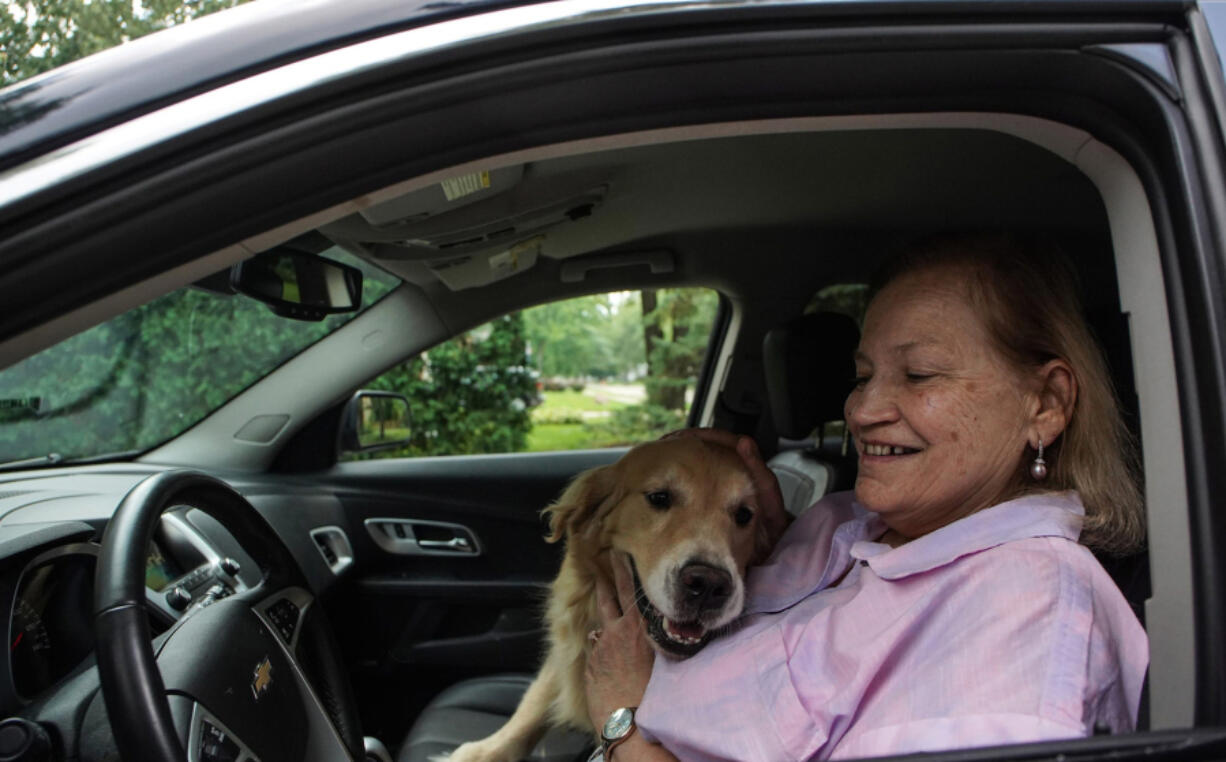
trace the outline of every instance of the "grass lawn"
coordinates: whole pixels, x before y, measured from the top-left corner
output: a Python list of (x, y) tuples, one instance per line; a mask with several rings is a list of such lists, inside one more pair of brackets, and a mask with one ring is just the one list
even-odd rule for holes
[(603, 403), (582, 392), (565, 390), (561, 391), (547, 391), (543, 393), (544, 401), (533, 412), (534, 419), (538, 419), (527, 435), (526, 450), (534, 452), (596, 448), (606, 446), (609, 438), (602, 430), (599, 420), (588, 419), (586, 423), (570, 422), (545, 422), (549, 416), (557, 416), (568, 413), (574, 414), (576, 418), (582, 417), (584, 413), (607, 412), (626, 407), (626, 403), (611, 400)]
[(540, 406), (535, 409), (542, 410), (608, 411), (627, 406), (623, 403), (611, 400), (603, 404), (585, 392), (578, 392), (571, 390), (543, 392), (544, 400)]
[(533, 452), (539, 452), (563, 450), (586, 449), (592, 447), (592, 432), (581, 424), (537, 424), (528, 432), (526, 440), (526, 451)]

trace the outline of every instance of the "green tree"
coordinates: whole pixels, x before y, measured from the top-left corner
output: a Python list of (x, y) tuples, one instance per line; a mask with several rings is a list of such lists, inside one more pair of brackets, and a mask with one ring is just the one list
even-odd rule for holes
[(714, 293), (703, 289), (654, 289), (641, 291), (642, 330), (648, 368), (647, 389), (647, 404), (675, 411), (684, 411), (686, 407), (686, 390), (697, 378), (710, 336), (710, 331), (718, 301)]
[(8, 85), (124, 42), (240, 4), (247, 0), (38, 0), (6, 3), (0, 21), (0, 84)]
[(403, 448), (377, 453), (376, 457), (513, 452), (523, 450), (527, 433), (531, 427), (528, 402), (536, 393), (535, 380), (527, 367), (523, 313), (513, 313), (440, 345), (391, 369), (372, 381), (368, 387), (403, 394), (409, 399), (411, 415), (410, 443)]
[(584, 376), (605, 377), (617, 374), (620, 363), (614, 355), (608, 327), (613, 308), (607, 295), (602, 294), (544, 304), (524, 311), (526, 336), (530, 345), (532, 363), (543, 376), (579, 377)]

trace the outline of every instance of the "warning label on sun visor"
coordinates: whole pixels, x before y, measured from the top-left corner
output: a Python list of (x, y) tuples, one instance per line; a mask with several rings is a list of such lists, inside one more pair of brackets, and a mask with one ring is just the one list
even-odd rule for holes
[(452, 201), (480, 191), (490, 187), (490, 174), (487, 170), (468, 174), (442, 181), (441, 186), (447, 200)]

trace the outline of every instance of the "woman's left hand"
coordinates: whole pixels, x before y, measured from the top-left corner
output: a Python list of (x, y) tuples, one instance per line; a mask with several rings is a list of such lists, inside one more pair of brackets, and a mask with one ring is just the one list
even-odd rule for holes
[(611, 589), (606, 580), (597, 580), (597, 595), (601, 629), (589, 635), (589, 651), (585, 676), (585, 688), (589, 714), (594, 726), (599, 729), (614, 710), (623, 707), (638, 706), (643, 698), (652, 670), (654, 654), (646, 634), (644, 622), (634, 602), (635, 592), (627, 558), (621, 552), (613, 552), (612, 564), (616, 589)]

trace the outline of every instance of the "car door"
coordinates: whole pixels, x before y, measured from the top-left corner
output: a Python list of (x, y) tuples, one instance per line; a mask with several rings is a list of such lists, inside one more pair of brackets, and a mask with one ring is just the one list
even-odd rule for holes
[[(369, 722), (385, 737), (404, 735), (400, 725), (445, 686), (470, 676), (534, 671), (544, 650), (542, 605), (564, 548), (545, 541), (549, 525), (542, 513), (577, 473), (614, 462), (633, 444), (685, 425), (721, 304), (717, 293), (706, 289), (652, 289), (580, 297), (516, 312), (477, 327), (404, 362), (367, 383), (370, 388), (407, 395), (409, 410), (405, 444), (378, 452), (341, 452), (337, 464), (303, 475), (337, 497), (343, 508), (345, 527), (317, 528), (312, 532), (324, 556), (351, 556), (355, 562), (347, 591), (325, 602), (353, 661), (358, 694)], [(659, 321), (668, 320), (668, 335), (652, 333)], [(285, 456), (281, 467), (293, 470), (292, 456)]]

